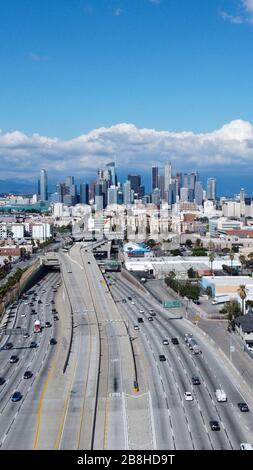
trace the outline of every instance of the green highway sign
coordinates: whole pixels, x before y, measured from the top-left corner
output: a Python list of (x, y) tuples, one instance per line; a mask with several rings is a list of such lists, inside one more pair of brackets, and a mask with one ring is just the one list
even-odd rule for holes
[(181, 307), (181, 302), (178, 300), (171, 300), (169, 301), (164, 301), (163, 303), (163, 307), (166, 308), (177, 308)]

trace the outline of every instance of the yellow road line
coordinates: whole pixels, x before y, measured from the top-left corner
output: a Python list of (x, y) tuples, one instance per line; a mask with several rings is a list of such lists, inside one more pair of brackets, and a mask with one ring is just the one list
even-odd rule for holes
[(49, 370), (43, 389), (39, 404), (37, 415), (37, 426), (35, 438), (33, 447), (34, 451), (37, 447), (39, 437), (40, 429), (41, 412), (43, 403), (43, 400), (48, 386), (49, 380), (54, 370), (56, 363), (56, 359), (52, 364)]

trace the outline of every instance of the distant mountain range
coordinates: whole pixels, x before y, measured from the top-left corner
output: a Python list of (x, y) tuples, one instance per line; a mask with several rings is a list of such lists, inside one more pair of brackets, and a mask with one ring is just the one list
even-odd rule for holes
[[(5, 180), (0, 180), (0, 194), (7, 193), (12, 193), (21, 195), (24, 194), (33, 194), (37, 193), (37, 182), (30, 181), (24, 180), (19, 180), (7, 179)], [(55, 187), (55, 185), (49, 185), (49, 191), (53, 191)]]

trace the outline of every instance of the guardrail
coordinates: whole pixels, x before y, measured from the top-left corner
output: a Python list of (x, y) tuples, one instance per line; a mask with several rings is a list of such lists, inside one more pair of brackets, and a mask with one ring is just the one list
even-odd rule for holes
[[(74, 326), (73, 317), (73, 311), (70, 298), (68, 292), (63, 274), (62, 275), (62, 276), (65, 292), (66, 293), (70, 309), (71, 315), (71, 326), (70, 341), (66, 359), (63, 368), (63, 374), (65, 373), (69, 362), (69, 359), (72, 347), (73, 339), (73, 330)], [(60, 270), (62, 270), (61, 261), (60, 263)]]

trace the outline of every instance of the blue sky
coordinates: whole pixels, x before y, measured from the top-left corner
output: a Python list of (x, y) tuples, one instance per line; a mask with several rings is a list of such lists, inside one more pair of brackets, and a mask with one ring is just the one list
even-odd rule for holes
[[(7, 150), (0, 152), (0, 171), (4, 177), (32, 175), (32, 166), (25, 167), (25, 148), (29, 157), (33, 146), (36, 172), (40, 166), (54, 164), (54, 154), (58, 163), (61, 157), (59, 147), (64, 158), (64, 145), (69, 150), (69, 145), (75, 137), (84, 136), (103, 127), (108, 128), (124, 123), (138, 127), (178, 133), (181, 138), (184, 130), (196, 134), (212, 132), (235, 121), (241, 129), (245, 122), (253, 122), (252, 90), (253, 76), (253, 0), (1, 0), (0, 5), (0, 126)], [(72, 155), (79, 153), (84, 165), (76, 169), (89, 171), (101, 161), (88, 151), (81, 152), (75, 148)], [(57, 146), (47, 162), (48, 147), (43, 149), (43, 141), (34, 145), (32, 134), (47, 136), (50, 147), (50, 138), (57, 137)], [(99, 149), (100, 155), (110, 158), (115, 154), (125, 163), (129, 153), (107, 145), (104, 149)], [(192, 148), (186, 147), (185, 152), (189, 159), (189, 169), (198, 164)], [(7, 161), (3, 164), (2, 154), (14, 159), (16, 167), (7, 171)], [(68, 162), (64, 166), (56, 165), (56, 174), (68, 172)], [(154, 153), (160, 149), (156, 147), (153, 155), (149, 148), (149, 162), (161, 157)], [(19, 165), (18, 154), (8, 151), (21, 144), (20, 152), (21, 158)], [(162, 164), (166, 151), (169, 159), (170, 150), (169, 146), (161, 158)], [(233, 168), (242, 163), (233, 160)]]

